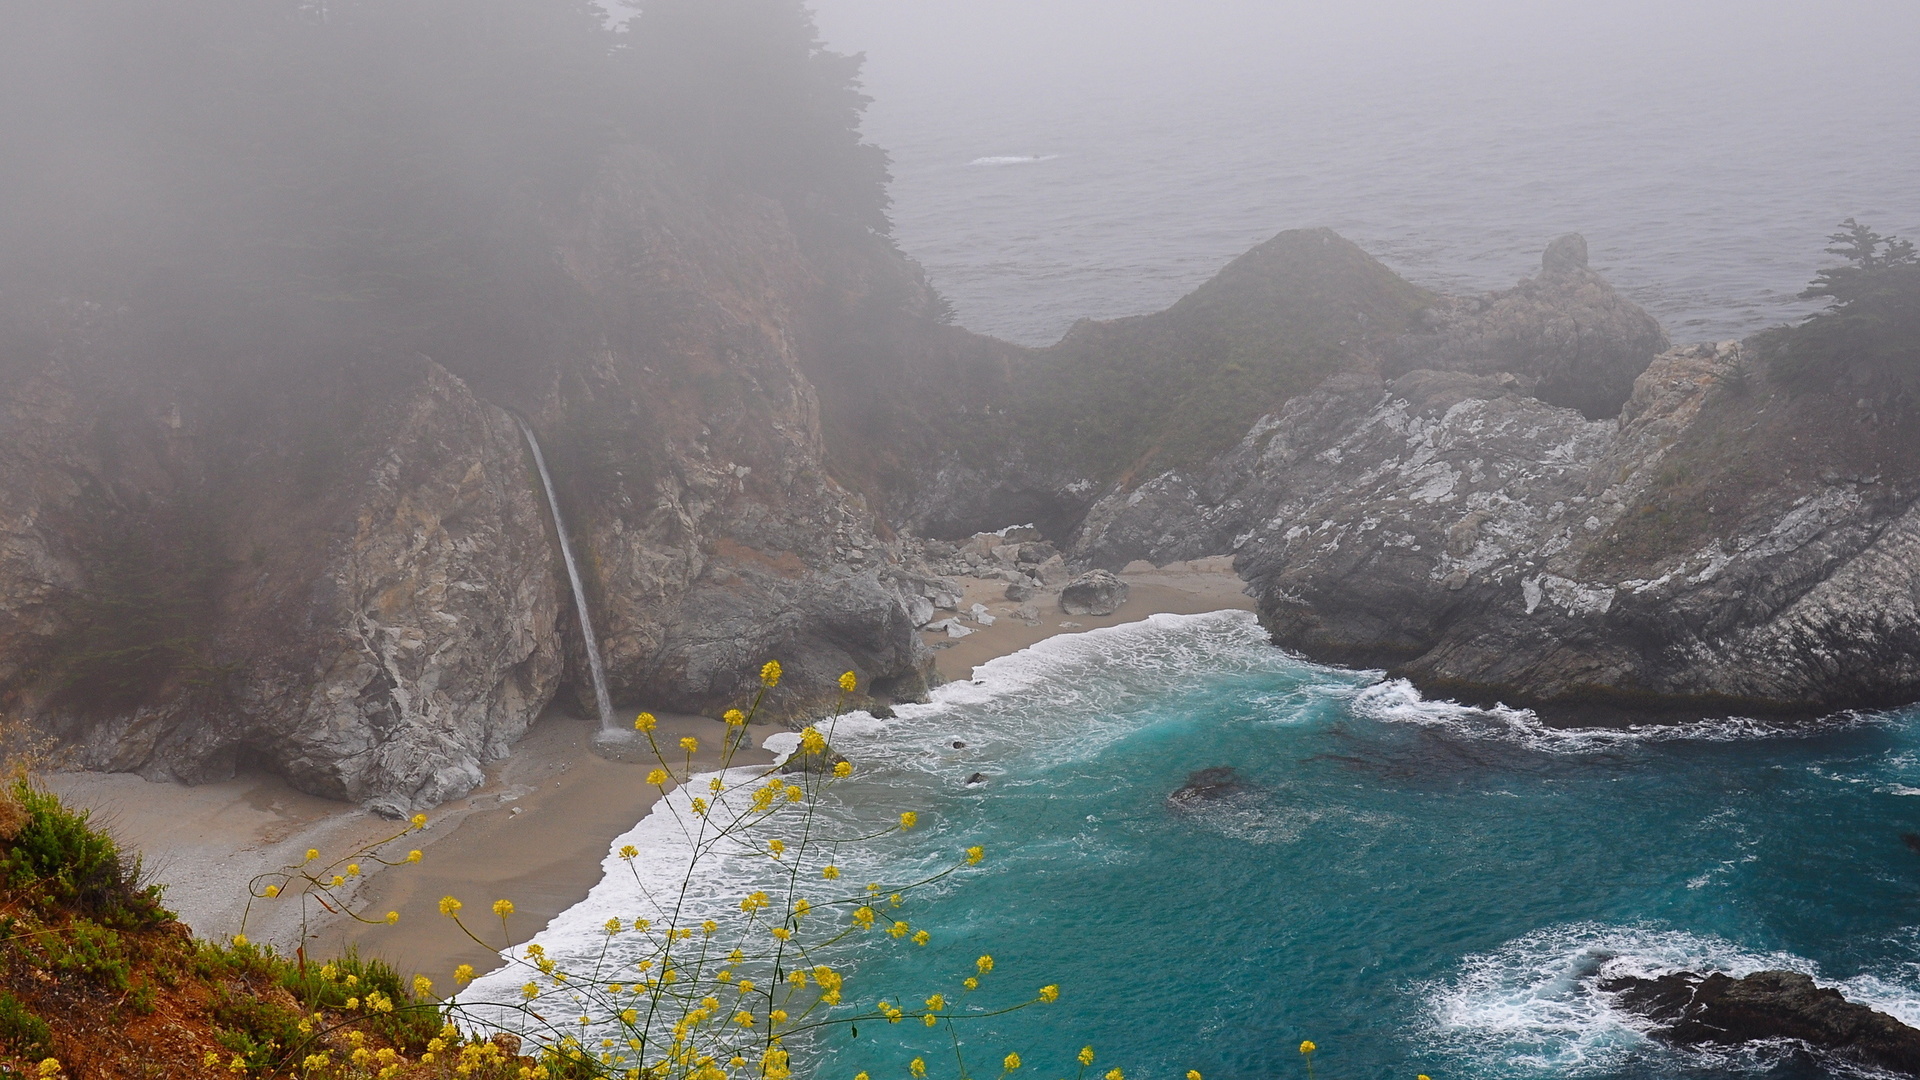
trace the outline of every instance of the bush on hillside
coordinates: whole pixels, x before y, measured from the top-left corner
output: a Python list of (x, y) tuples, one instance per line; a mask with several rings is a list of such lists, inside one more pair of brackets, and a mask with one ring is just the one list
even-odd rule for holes
[(1802, 296), (1829, 299), (1833, 304), (1794, 327), (1772, 332), (1761, 339), (1773, 376), (1795, 391), (1840, 393), (1910, 407), (1920, 402), (1920, 262), (1910, 241), (1879, 234), (1849, 218), (1826, 250), (1847, 260), (1845, 265), (1822, 270)]

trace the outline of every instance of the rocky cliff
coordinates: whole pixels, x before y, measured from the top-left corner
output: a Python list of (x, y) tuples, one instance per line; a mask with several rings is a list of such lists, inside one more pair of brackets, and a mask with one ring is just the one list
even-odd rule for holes
[[(802, 326), (850, 286), (803, 252), (781, 203), (739, 189), (699, 188), (656, 158), (639, 151), (611, 158), (578, 203), (549, 217), (568, 333), (506, 376), (455, 355), (383, 354), (324, 358), (317, 366), (282, 357), (173, 364), (154, 312), (78, 306), (43, 311), (33, 351), (11, 351), (0, 421), (10, 452), (0, 464), (0, 682), (8, 708), (41, 721), (76, 746), (80, 764), (193, 782), (222, 778), (246, 763), (279, 771), (303, 789), (399, 813), (465, 793), (558, 693), (590, 700), (582, 646), (544, 499), (511, 408), (540, 432), (578, 550), (615, 700), (622, 706), (713, 710), (737, 698), (766, 658), (781, 658), (798, 711), (836, 693), (834, 678), (851, 669), (880, 696), (920, 695), (928, 665), (907, 607), (925, 600), (863, 498), (830, 475), (816, 393), (803, 368)], [(906, 284), (894, 316), (912, 323), (930, 298), (910, 265), (879, 239), (849, 247), (873, 277)]]
[(1445, 304), (1433, 330), (1395, 339), (1378, 365), (1361, 359), (1254, 423), (1236, 447), (1200, 468), (1176, 470), (1104, 496), (1086, 516), (1074, 553), (1101, 566), (1233, 552), (1275, 642), (1324, 660), (1390, 668), (1436, 694), (1538, 707), (1557, 717), (1612, 720), (1662, 713), (1813, 713), (1920, 698), (1920, 445), (1907, 425), (1832, 395), (1791, 393), (1773, 383), (1751, 347), (1735, 343), (1667, 350), (1656, 325), (1584, 267), (1584, 244), (1565, 238), (1549, 249), (1541, 275), (1504, 294)]

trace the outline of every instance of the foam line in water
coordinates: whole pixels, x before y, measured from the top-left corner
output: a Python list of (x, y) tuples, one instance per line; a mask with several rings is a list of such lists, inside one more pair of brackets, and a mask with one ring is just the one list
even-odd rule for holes
[(1426, 698), (1406, 679), (1389, 679), (1365, 687), (1355, 695), (1352, 706), (1356, 715), (1380, 721), (1442, 727), (1465, 737), (1515, 742), (1542, 752), (1569, 754), (1603, 752), (1633, 743), (1698, 741), (1723, 742), (1805, 737), (1850, 727), (1887, 722), (1884, 715), (1849, 712), (1814, 721), (1772, 721), (1738, 717), (1717, 718), (1686, 722), (1638, 724), (1615, 727), (1553, 727), (1542, 722), (1534, 711), (1498, 705), (1485, 708)]
[(968, 165), (972, 167), (1010, 166), (1032, 164), (1058, 159), (1058, 154), (1048, 154), (1046, 155), (1020, 155), (986, 156), (971, 160)]

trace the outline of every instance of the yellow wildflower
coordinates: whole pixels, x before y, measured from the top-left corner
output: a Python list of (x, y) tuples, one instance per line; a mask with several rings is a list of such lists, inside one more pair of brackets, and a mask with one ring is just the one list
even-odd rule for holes
[(911, 810), (900, 814), (900, 824), (903, 829), (909, 829), (914, 827), (917, 823), (917, 814)]
[(1310, 1054), (1317, 1050), (1316, 1044), (1310, 1040), (1304, 1040), (1300, 1045), (1299, 1052), (1303, 1054)]
[(817, 754), (823, 752), (827, 745), (825, 737), (815, 726), (810, 725), (801, 731), (800, 752), (806, 754)]
[(984, 848), (977, 845), (967, 848), (965, 852), (966, 860), (969, 865), (978, 865), (984, 858)]
[(248, 944), (248, 938), (243, 934), (237, 934), (232, 937), (232, 945), (243, 947)]
[(416, 974), (413, 981), (413, 989), (415, 997), (424, 999), (432, 994), (433, 985), (430, 979), (423, 975)]
[(450, 895), (442, 897), (438, 905), (440, 913), (449, 917), (456, 917), (463, 906), (462, 902)]
[(631, 860), (637, 857), (639, 853), (636, 846), (629, 844), (621, 847), (618, 853), (623, 860)]
[(340, 875), (334, 875), (329, 882), (329, 886), (336, 888), (345, 885), (345, 878)]
[(828, 880), (834, 880), (840, 878), (840, 871), (837, 866), (829, 865), (822, 868), (822, 877)]
[(909, 1070), (912, 1076), (918, 1080), (925, 1077), (926, 1073), (926, 1065), (922, 1058), (916, 1057), (909, 1063)]
[(1059, 996), (1059, 987), (1056, 985), (1048, 985), (1041, 988), (1038, 995), (1041, 1001), (1047, 1003), (1053, 1003), (1057, 1001)]
[(411, 828), (420, 829), (425, 827), (428, 822), (427, 814), (422, 813), (413, 815), (410, 821)]
[(773, 857), (777, 859), (781, 857), (785, 850), (785, 845), (783, 841), (777, 838), (768, 841), (769, 850)]
[(613, 917), (608, 919), (605, 925), (605, 931), (609, 936), (616, 935), (621, 932), (622, 928), (621, 920), (617, 917)]
[(311, 861), (318, 858), (320, 854), (319, 850), (310, 848), (307, 851), (305, 855), (305, 861)]
[(854, 910), (852, 917), (853, 921), (863, 928), (871, 928), (874, 924), (876, 913), (870, 906), (863, 905)]
[(1196, 1070), (1189, 1070), (1186, 1075), (1186, 1080), (1202, 1080), (1202, 1074)]
[(1021, 1059), (1017, 1053), (1009, 1053), (1003, 1060), (1003, 1067), (1005, 1071), (1012, 1071), (1021, 1068)]
[(390, 925), (398, 923), (400, 917), (398, 911), (389, 911), (385, 917), (385, 922)]
[(275, 898), (280, 894), (280, 887), (277, 885), (267, 885), (263, 891), (265, 897), (270, 899)]
[(693, 813), (697, 815), (704, 815), (708, 808), (708, 802), (703, 798), (697, 797), (691, 800), (690, 808)]
[(930, 943), (930, 935), (928, 931), (924, 930), (920, 930), (913, 935), (913, 940), (916, 945), (925, 946)]
[(1124, 1075), (1121, 1069), (1115, 1068), (1108, 1071), (1104, 1076), (1104, 1080), (1124, 1080)]
[(857, 677), (853, 671), (846, 671), (838, 678), (838, 683), (842, 691), (846, 692), (850, 692), (854, 691), (857, 685)]
[(837, 778), (843, 779), (851, 775), (853, 768), (852, 764), (848, 761), (840, 761), (835, 764), (833, 770), (833, 775)]
[(993, 958), (989, 955), (981, 955), (976, 962), (976, 968), (982, 974), (990, 973), (993, 968), (994, 964)]
[(471, 964), (462, 964), (455, 968), (454, 977), (458, 985), (464, 986), (472, 981), (475, 976), (475, 970)]
[(418, 849), (414, 849), (409, 851), (406, 857), (406, 862), (411, 863), (419, 863), (423, 857), (423, 853)]
[(778, 661), (771, 660), (764, 664), (760, 672), (760, 678), (764, 685), (770, 688), (777, 686), (782, 674), (782, 670)]
[(649, 712), (640, 712), (636, 718), (634, 725), (635, 730), (643, 732), (654, 730), (657, 724), (657, 718)]
[(698, 748), (698, 739), (690, 735), (679, 740), (679, 745), (684, 751), (690, 755), (697, 752)]
[(1084, 1046), (1077, 1056), (1077, 1060), (1083, 1067), (1087, 1066), (1091, 1066), (1095, 1058), (1095, 1053), (1092, 1047), (1090, 1046)]
[(729, 709), (724, 713), (722, 718), (725, 723), (732, 727), (744, 726), (747, 722), (747, 715), (739, 709)]
[(979, 982), (976, 977), (970, 976), (963, 980), (963, 986), (970, 991), (978, 988)]
[(356, 863), (347, 864), (346, 870), (347, 876), (359, 876), (361, 869), (360, 865)]
[(539, 996), (540, 989), (537, 983), (531, 982), (527, 982), (521, 989), (523, 998), (531, 1000)]

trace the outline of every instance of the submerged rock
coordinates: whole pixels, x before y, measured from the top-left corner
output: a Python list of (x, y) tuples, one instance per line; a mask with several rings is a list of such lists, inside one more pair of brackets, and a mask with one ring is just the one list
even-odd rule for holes
[(1228, 766), (1215, 766), (1195, 771), (1189, 775), (1186, 782), (1167, 797), (1167, 802), (1173, 809), (1189, 811), (1253, 792), (1254, 787), (1242, 779), (1235, 768)]
[(1791, 971), (1761, 971), (1739, 979), (1718, 972), (1704, 976), (1691, 972), (1677, 972), (1652, 979), (1629, 977), (1601, 980), (1598, 989), (1615, 995), (1621, 1007), (1655, 1021), (1654, 1037), (1678, 1046), (1726, 1045), (1766, 1039), (1798, 1039), (1813, 1048), (1845, 1056), (1861, 1064), (1920, 1077), (1920, 1031), (1890, 1016), (1845, 999), (1837, 990), (1817, 986), (1809, 976)]

